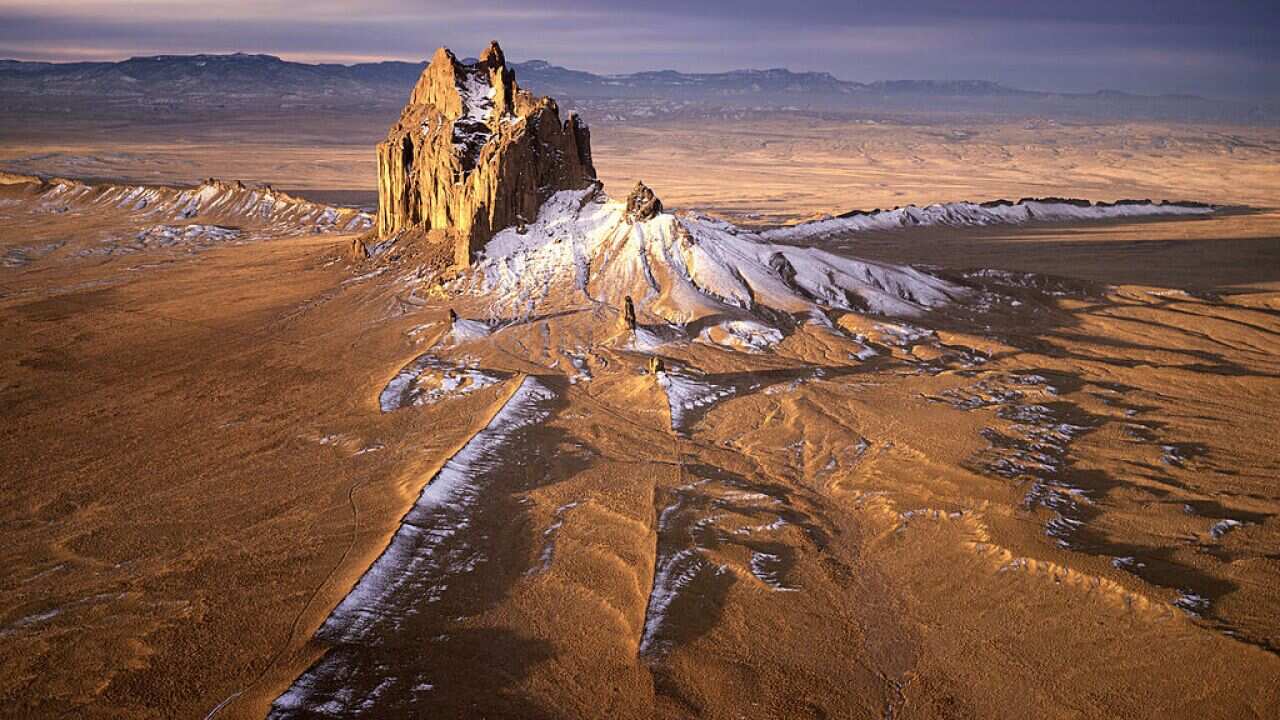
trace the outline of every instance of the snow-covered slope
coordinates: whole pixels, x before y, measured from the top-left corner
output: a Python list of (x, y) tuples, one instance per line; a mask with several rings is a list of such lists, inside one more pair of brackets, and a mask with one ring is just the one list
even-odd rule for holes
[(369, 229), (373, 216), (357, 210), (320, 204), (274, 190), (268, 186), (249, 188), (240, 183), (209, 180), (194, 188), (133, 185), (91, 185), (74, 180), (60, 179), (42, 180), (32, 177), (25, 181), (39, 184), (38, 207), (45, 212), (112, 211), (159, 222), (180, 222), (198, 219), (210, 223), (223, 223), (281, 234), (312, 232), (354, 232)]
[(777, 241), (798, 241), (839, 234), (900, 229), (906, 227), (929, 226), (965, 227), (1034, 222), (1070, 222), (1145, 217), (1206, 215), (1215, 212), (1215, 207), (1203, 204), (1138, 201), (1120, 201), (1116, 203), (1094, 203), (1056, 198), (981, 203), (961, 202), (928, 205), (923, 207), (911, 206), (884, 211), (858, 212), (766, 231), (762, 235), (765, 239)]
[(487, 299), (495, 316), (525, 315), (548, 303), (563, 305), (589, 301), (618, 306), (630, 295), (640, 309), (671, 323), (685, 324), (709, 316), (744, 319), (781, 314), (818, 316), (826, 308), (894, 315), (915, 315), (965, 294), (964, 289), (912, 268), (842, 257), (822, 250), (774, 244), (759, 235), (711, 218), (663, 213), (639, 222), (627, 217), (625, 205), (593, 190), (559, 192), (544, 204), (536, 221), (522, 229), (511, 228), (498, 233), (484, 248), (473, 271), (458, 280), (461, 290)]

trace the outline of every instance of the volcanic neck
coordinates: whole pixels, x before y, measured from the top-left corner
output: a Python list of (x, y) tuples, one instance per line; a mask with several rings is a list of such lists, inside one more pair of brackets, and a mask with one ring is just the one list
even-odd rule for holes
[(542, 203), (557, 191), (584, 188), (597, 181), (591, 159), (589, 130), (575, 113), (562, 122), (554, 99), (538, 97), (519, 89), (496, 41), (485, 50), (475, 64), (463, 65), (447, 48), (438, 49), (414, 89), (400, 118), (377, 148), (379, 202), (376, 231), (381, 239), (409, 230), (426, 231), (434, 240), (452, 243), (454, 265), (467, 267), (475, 253), (500, 229), (535, 220)]

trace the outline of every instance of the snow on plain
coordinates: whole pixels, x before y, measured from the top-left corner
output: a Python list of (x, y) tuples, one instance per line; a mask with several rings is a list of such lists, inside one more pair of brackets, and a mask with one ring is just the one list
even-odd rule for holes
[(1211, 604), (1209, 599), (1190, 590), (1183, 590), (1179, 592), (1179, 597), (1173, 601), (1173, 604), (1183, 610), (1188, 614), (1195, 617), (1199, 617), (1210, 608)]
[(699, 341), (716, 345), (744, 352), (760, 352), (773, 346), (782, 341), (783, 333), (777, 329), (756, 321), (748, 320), (735, 320), (722, 322), (704, 329), (698, 337)]
[(572, 501), (557, 508), (553, 515), (553, 522), (543, 531), (544, 546), (540, 556), (538, 567), (532, 569), (527, 573), (531, 575), (545, 572), (549, 569), (554, 558), (556, 535), (564, 523), (567, 512), (580, 505), (580, 501)]
[(390, 380), (379, 395), (379, 402), (382, 413), (390, 412), (400, 408), (433, 404), (447, 397), (460, 397), (497, 383), (503, 379), (504, 375), (442, 360), (425, 353), (407, 365)]
[(682, 432), (687, 429), (689, 415), (695, 411), (708, 407), (734, 394), (736, 390), (731, 386), (719, 386), (685, 375), (673, 372), (660, 372), (657, 377), (659, 385), (667, 395), (673, 432)]
[(458, 319), (453, 324), (452, 328), (441, 342), (446, 345), (454, 345), (484, 338), (493, 333), (493, 327), (484, 322), (466, 319)]
[(918, 207), (913, 205), (886, 211), (859, 212), (766, 231), (760, 235), (767, 240), (793, 242), (840, 234), (893, 230), (911, 227), (930, 226), (964, 227), (1039, 222), (1073, 222), (1144, 217), (1208, 215), (1216, 211), (1213, 206), (1191, 203), (1153, 203), (1149, 201), (1123, 201), (1113, 204), (1055, 199), (1026, 199), (1013, 203), (1005, 201), (989, 203), (955, 202)]
[(751, 572), (755, 577), (775, 591), (786, 592), (794, 592), (800, 590), (785, 583), (784, 576), (787, 566), (782, 557), (776, 554), (760, 551), (754, 551), (749, 562)]
[(702, 576), (721, 576), (729, 569), (709, 561), (697, 546), (686, 546), (674, 551), (670, 546), (676, 544), (683, 545), (683, 527), (675, 521), (685, 506), (682, 498), (678, 497), (675, 501), (664, 509), (658, 518), (657, 531), (659, 537), (654, 576), (646, 608), (645, 619), (638, 651), (641, 656), (659, 653), (664, 649), (659, 637), (668, 618), (672, 604), (682, 592)]
[(234, 240), (241, 236), (241, 231), (234, 228), (203, 224), (191, 224), (187, 225), (155, 225), (140, 232), (135, 236), (138, 243), (146, 247), (168, 247), (180, 245), (207, 245)]
[(1220, 539), (1230, 531), (1243, 525), (1241, 521), (1230, 519), (1222, 519), (1210, 528), (1210, 533), (1213, 539)]

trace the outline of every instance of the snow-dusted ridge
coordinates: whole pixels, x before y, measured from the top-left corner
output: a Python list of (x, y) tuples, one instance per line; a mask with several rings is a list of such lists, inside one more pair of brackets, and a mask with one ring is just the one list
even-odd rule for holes
[[(422, 490), (385, 549), (328, 616), (316, 636), (332, 645), (327, 655), (300, 676), (274, 701), (268, 718), (358, 717), (377, 708), (381, 694), (401, 680), (395, 668), (363, 666), (362, 649), (376, 647), (399, 635), (403, 627), (428, 606), (441, 601), (453, 581), (475, 572), (488, 560), (483, 547), (475, 545), (475, 524), (503, 471), (513, 459), (507, 455), (521, 434), (551, 416), (556, 393), (536, 377), (526, 376), (490, 421), (447, 461)], [(356, 671), (380, 673), (378, 685), (370, 691), (358, 693), (349, 680)]]
[(1217, 211), (1219, 207), (1193, 202), (1154, 202), (1147, 200), (1121, 200), (1114, 203), (1092, 203), (1086, 200), (1058, 198), (1025, 198), (1015, 202), (1004, 200), (980, 203), (960, 202), (927, 205), (922, 207), (911, 205), (890, 210), (855, 211), (838, 216), (765, 231), (760, 234), (764, 239), (778, 241), (795, 241), (840, 234), (890, 230), (927, 226), (965, 227), (1042, 222), (1071, 222), (1148, 217), (1209, 215)]
[(544, 204), (536, 221), (523, 228), (509, 228), (495, 235), (479, 256), (473, 270), (456, 281), (456, 289), (488, 299), (496, 316), (526, 313), (546, 302), (603, 302), (618, 307), (630, 295), (638, 307), (665, 322), (683, 324), (712, 316), (746, 320), (773, 314), (816, 315), (827, 309), (856, 310), (889, 315), (915, 315), (963, 296), (970, 291), (913, 268), (839, 256), (823, 250), (770, 243), (764, 236), (706, 216), (659, 213), (646, 221), (629, 219), (624, 205), (596, 189), (559, 192)]
[(210, 226), (224, 223), (269, 231), (274, 234), (294, 234), (318, 232), (359, 232), (371, 227), (373, 219), (369, 213), (317, 203), (274, 190), (270, 186), (248, 187), (240, 183), (211, 179), (191, 188), (142, 185), (93, 185), (71, 179), (26, 177), (22, 181), (37, 184), (36, 207), (45, 212), (69, 212), (78, 210), (113, 211), (161, 223), (180, 223), (198, 219)]
[[(1187, 202), (1122, 201), (1107, 203), (1051, 198), (981, 203), (961, 202), (851, 214), (757, 233), (705, 215), (662, 212), (644, 221), (627, 216), (625, 203), (612, 200), (598, 188), (558, 192), (543, 205), (534, 223), (498, 232), (482, 250), (472, 271), (455, 281), (455, 289), (485, 298), (497, 318), (528, 314), (545, 303), (599, 302), (618, 307), (627, 295), (651, 318), (679, 326), (713, 316), (729, 323), (765, 320), (771, 325), (778, 314), (819, 319), (829, 309), (895, 316), (916, 316), (964, 297), (973, 291), (911, 267), (851, 258), (795, 243), (830, 235), (925, 226), (955, 227), (1170, 216), (1204, 216), (1218, 211), (1219, 207)], [(748, 325), (737, 324), (703, 338), (750, 351), (777, 340), (758, 333), (732, 337)]]
[[(413, 618), (444, 598), (451, 584), (479, 571), (490, 560), (483, 533), (476, 532), (480, 517), (494, 509), (493, 498), (510, 492), (498, 482), (518, 459), (513, 448), (529, 430), (552, 416), (558, 393), (532, 375), (521, 379), (496, 414), (443, 465), (421, 492), (383, 551), (323, 622), (315, 636), (334, 646), (272, 703), (269, 717), (355, 717), (375, 710), (384, 691), (405, 680), (394, 667), (361, 665), (367, 658), (361, 654), (396, 638)], [(370, 691), (357, 691), (350, 680), (357, 671), (380, 674), (378, 685)]]
[(501, 466), (503, 452), (514, 434), (549, 417), (548, 403), (556, 398), (554, 392), (535, 377), (525, 377), (491, 421), (449, 459), (423, 489), (388, 546), (326, 620), (319, 633), (324, 637), (351, 643), (364, 638), (368, 630), (379, 623), (397, 624), (394, 594), (413, 587), (418, 598), (430, 603), (444, 588), (423, 587), (438, 579), (436, 575), (449, 571), (450, 555), (440, 549), (445, 542), (471, 526), (469, 511), (478, 501), (481, 489), (477, 484)]

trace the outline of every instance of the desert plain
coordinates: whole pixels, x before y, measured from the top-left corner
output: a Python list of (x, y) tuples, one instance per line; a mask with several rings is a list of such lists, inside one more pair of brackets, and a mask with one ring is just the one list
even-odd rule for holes
[[(392, 717), (1270, 718), (1280, 704), (1280, 134), (1275, 129), (1166, 123), (1079, 123), (963, 117), (830, 119), (785, 115), (694, 123), (592, 122), (594, 159), (606, 191), (619, 200), (641, 178), (671, 211), (694, 211), (756, 229), (852, 210), (1029, 196), (1187, 200), (1223, 206), (1207, 216), (830, 234), (802, 242), (844, 256), (915, 267), (971, 294), (908, 319), (844, 312), (831, 330), (797, 323), (762, 351), (692, 322), (687, 341), (646, 348), (619, 336), (619, 305), (578, 301), (527, 312), (457, 285), (415, 286), (411, 267), (352, 261), (353, 208), (334, 223), (230, 215), (196, 232), (125, 206), (52, 198), (22, 174), (85, 178), (96, 184), (192, 187), (208, 176), (270, 184), (301, 202), (368, 208), (375, 201), (372, 147), (393, 117), (337, 114), (290, 121), (271, 115), (89, 126), (76, 119), (5, 123), (0, 166), (13, 173), (0, 188), (0, 406), (5, 580), (0, 586), (0, 714), (12, 717)], [(321, 630), (402, 529), (451, 527), (419, 541), (432, 555), (359, 640)], [(473, 491), (412, 518), (423, 490), (470, 454)], [(498, 433), (508, 412), (536, 419)], [(668, 375), (646, 371), (656, 354)], [(641, 327), (665, 326), (642, 310)]]

